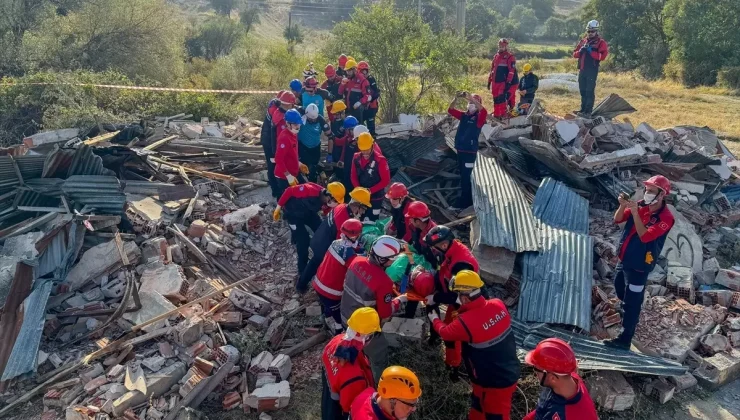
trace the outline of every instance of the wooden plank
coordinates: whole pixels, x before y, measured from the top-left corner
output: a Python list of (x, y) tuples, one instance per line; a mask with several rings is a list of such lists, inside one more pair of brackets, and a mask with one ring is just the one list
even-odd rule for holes
[(177, 138), (177, 136), (173, 135), (157, 141), (143, 148), (143, 150), (148, 150), (146, 151), (154, 150), (171, 141)]
[(116, 131), (114, 132), (108, 133), (97, 136), (87, 140), (83, 141), (83, 144), (91, 146), (94, 145), (107, 141), (111, 139), (121, 132), (120, 131)]

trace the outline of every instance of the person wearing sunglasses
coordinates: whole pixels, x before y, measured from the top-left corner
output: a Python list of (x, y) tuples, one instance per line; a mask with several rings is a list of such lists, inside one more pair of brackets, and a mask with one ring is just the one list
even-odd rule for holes
[(419, 380), (416, 374), (407, 368), (399, 366), (390, 366), (384, 370), (379, 381), (377, 389), (368, 388), (360, 394), (352, 404), (350, 419), (355, 420), (406, 420), (417, 409), (418, 401), (422, 393)]
[(531, 351), (525, 357), (525, 363), (533, 367), (542, 388), (536, 408), (525, 416), (523, 420), (597, 420), (598, 416), (593, 402), (583, 381), (577, 374), (577, 360), (572, 348), (563, 340), (555, 338), (549, 338), (542, 341)]
[[(513, 393), (515, 392), (520, 373), (520, 364), (517, 355), (511, 317), (503, 301), (499, 299), (486, 299), (482, 293), (483, 282), (478, 274), (471, 270), (461, 270), (451, 279), (449, 289), (458, 295), (459, 315), (451, 322), (447, 324), (440, 319), (436, 312), (430, 311), (428, 316), (434, 329), (444, 341), (462, 343), (462, 358), (472, 385), (471, 405), (468, 417), (471, 420), (500, 419), (509, 420)], [(453, 308), (450, 304), (448, 311)]]
[(593, 109), (595, 100), (595, 90), (600, 64), (608, 55), (608, 43), (600, 37), (599, 32), (600, 25), (598, 21), (592, 19), (587, 25), (587, 34), (585, 38), (581, 39), (574, 50), (573, 57), (578, 59), (579, 67), (579, 74), (578, 79), (581, 98), (581, 110), (574, 112), (578, 115), (589, 118)]

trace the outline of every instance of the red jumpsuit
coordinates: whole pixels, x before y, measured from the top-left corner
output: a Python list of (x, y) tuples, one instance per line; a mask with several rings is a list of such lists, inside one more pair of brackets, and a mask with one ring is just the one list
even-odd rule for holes
[(322, 261), (312, 283), (314, 289), (317, 293), (324, 308), (324, 315), (333, 317), (336, 323), (341, 325), (340, 306), (347, 269), (358, 254), (361, 249), (356, 249), (350, 245), (343, 239), (338, 239), (333, 241)]
[(339, 404), (342, 412), (349, 414), (352, 403), (366, 388), (374, 386), (373, 378), (368, 359), (362, 351), (362, 345), (356, 340), (345, 340), (344, 335), (337, 335), (325, 346), (322, 356), (323, 366), (332, 400)]
[[(384, 191), (386, 187), (390, 184), (391, 176), (389, 166), (387, 160), (380, 151), (380, 149), (374, 147), (373, 152), (367, 160), (360, 151), (354, 154), (352, 162), (350, 176), (353, 187), (363, 187), (368, 188), (371, 194), (371, 201), (372, 207), (371, 214), (366, 216), (369, 220), (374, 221), (378, 219), (380, 215), (383, 201), (385, 196)], [(375, 142), (374, 146), (378, 146)]]
[(460, 308), (458, 317), (448, 324), (438, 319), (433, 320), (433, 328), (444, 341), (450, 340), (463, 343), (462, 355), (472, 385), (471, 406), (468, 417), (469, 420), (510, 419), (511, 401), (520, 373), (520, 365), (517, 357), (515, 337), (511, 325), (511, 317), (504, 303), (498, 299), (486, 300), (483, 296), (479, 296)]
[(298, 178), (299, 170), (298, 143), (296, 134), (284, 128), (280, 133), (277, 140), (275, 155), (275, 169), (274, 173), (277, 179), (287, 180), (285, 173), (287, 172), (294, 177)]
[(353, 420), (393, 420), (393, 418), (388, 416), (379, 406), (376, 401), (376, 390), (372, 388), (367, 388), (356, 398), (351, 407), (350, 418)]
[(494, 117), (502, 117), (506, 114), (507, 108), (506, 96), (509, 92), (509, 104), (513, 109), (515, 106), (515, 97), (517, 85), (513, 83), (516, 73), (516, 60), (514, 56), (507, 51), (499, 52), (493, 57), (491, 72), (488, 80), (491, 87), (494, 104)]
[[(452, 278), (456, 273), (464, 269), (470, 269), (478, 273), (479, 271), (479, 265), (469, 248), (468, 248), (457, 239), (451, 243), (439, 268), (436, 278), (436, 285), (435, 302), (448, 304), (448, 308), (445, 314), (444, 323), (449, 324), (453, 322), (457, 317), (458, 311), (454, 308), (457, 298), (457, 294), (449, 290), (449, 285)], [(452, 367), (459, 367), (462, 361), (461, 350), (461, 342), (453, 340), (444, 340), (445, 346), (445, 364)]]
[[(370, 84), (366, 78), (356, 69), (354, 78), (349, 78), (348, 82), (341, 85), (338, 90), (339, 95), (343, 96), (347, 107), (346, 114), (354, 116), (360, 121), (363, 121), (363, 108), (372, 100), (372, 96), (369, 91)], [(357, 108), (354, 107), (358, 101), (361, 105)]]

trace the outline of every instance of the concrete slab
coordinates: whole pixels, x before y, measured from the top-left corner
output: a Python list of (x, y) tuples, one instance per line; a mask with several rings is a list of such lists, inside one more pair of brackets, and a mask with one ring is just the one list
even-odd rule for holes
[(185, 296), (187, 292), (187, 279), (181, 267), (177, 264), (171, 263), (171, 264), (145, 269), (141, 276), (141, 291), (156, 292), (166, 297), (182, 301), (186, 300)]
[(632, 388), (621, 373), (612, 371), (600, 371), (595, 375), (585, 379), (585, 383), (594, 402), (601, 409), (607, 411), (623, 411), (628, 409), (634, 404), (635, 394)]
[(691, 267), (694, 273), (702, 271), (703, 259), (702, 240), (696, 233), (692, 224), (678, 211), (671, 205), (668, 206), (675, 219), (675, 223), (668, 234), (661, 255), (663, 257), (679, 266)]
[(286, 380), (275, 384), (268, 384), (255, 390), (244, 399), (244, 403), (248, 406), (261, 412), (268, 411), (272, 411), (284, 408), (289, 404), (291, 395), (290, 386)]
[[(121, 268), (122, 264), (120, 255), (114, 240), (92, 247), (82, 255), (79, 262), (70, 270), (65, 281), (68, 285), (70, 291), (76, 291), (90, 281), (99, 279), (103, 276), (111, 273)], [(132, 241), (122, 243), (124, 250), (131, 264), (136, 264), (141, 254), (139, 247)]]
[(730, 352), (724, 352), (718, 353), (713, 356), (704, 358), (704, 363), (698, 368), (693, 373), (702, 387), (710, 390), (714, 390), (726, 384), (734, 381), (740, 377), (740, 349), (733, 348)]
[(391, 347), (399, 347), (407, 345), (411, 342), (420, 342), (426, 335), (427, 322), (423, 319), (416, 318), (410, 319), (394, 317), (390, 321), (383, 325), (383, 332)]
[[(140, 291), (139, 296), (142, 304), (142, 308), (135, 312), (128, 312), (123, 314), (123, 318), (137, 325), (145, 322), (157, 316), (177, 308), (172, 303), (160, 294), (155, 292), (148, 292)], [(165, 326), (167, 321), (162, 320), (144, 328), (145, 331), (151, 331)]]
[(154, 374), (148, 375), (146, 382), (147, 393), (144, 394), (139, 391), (130, 391), (113, 402), (113, 411), (115, 416), (122, 416), (125, 411), (129, 408), (146, 402), (150, 398), (157, 398), (165, 393), (185, 375), (186, 371), (185, 363), (177, 362), (172, 365), (165, 368)]

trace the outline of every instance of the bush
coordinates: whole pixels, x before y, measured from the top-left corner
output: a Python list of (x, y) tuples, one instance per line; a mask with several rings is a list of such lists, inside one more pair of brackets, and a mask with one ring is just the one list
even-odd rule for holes
[(729, 68), (724, 68), (718, 72), (717, 77), (717, 84), (722, 87), (730, 89), (740, 89), (740, 67), (727, 67)]
[(227, 55), (234, 49), (246, 32), (245, 28), (241, 24), (226, 17), (215, 16), (207, 20), (202, 26), (198, 28), (196, 33), (186, 41), (186, 46), (191, 57), (201, 57), (207, 60), (214, 60), (219, 57)]

